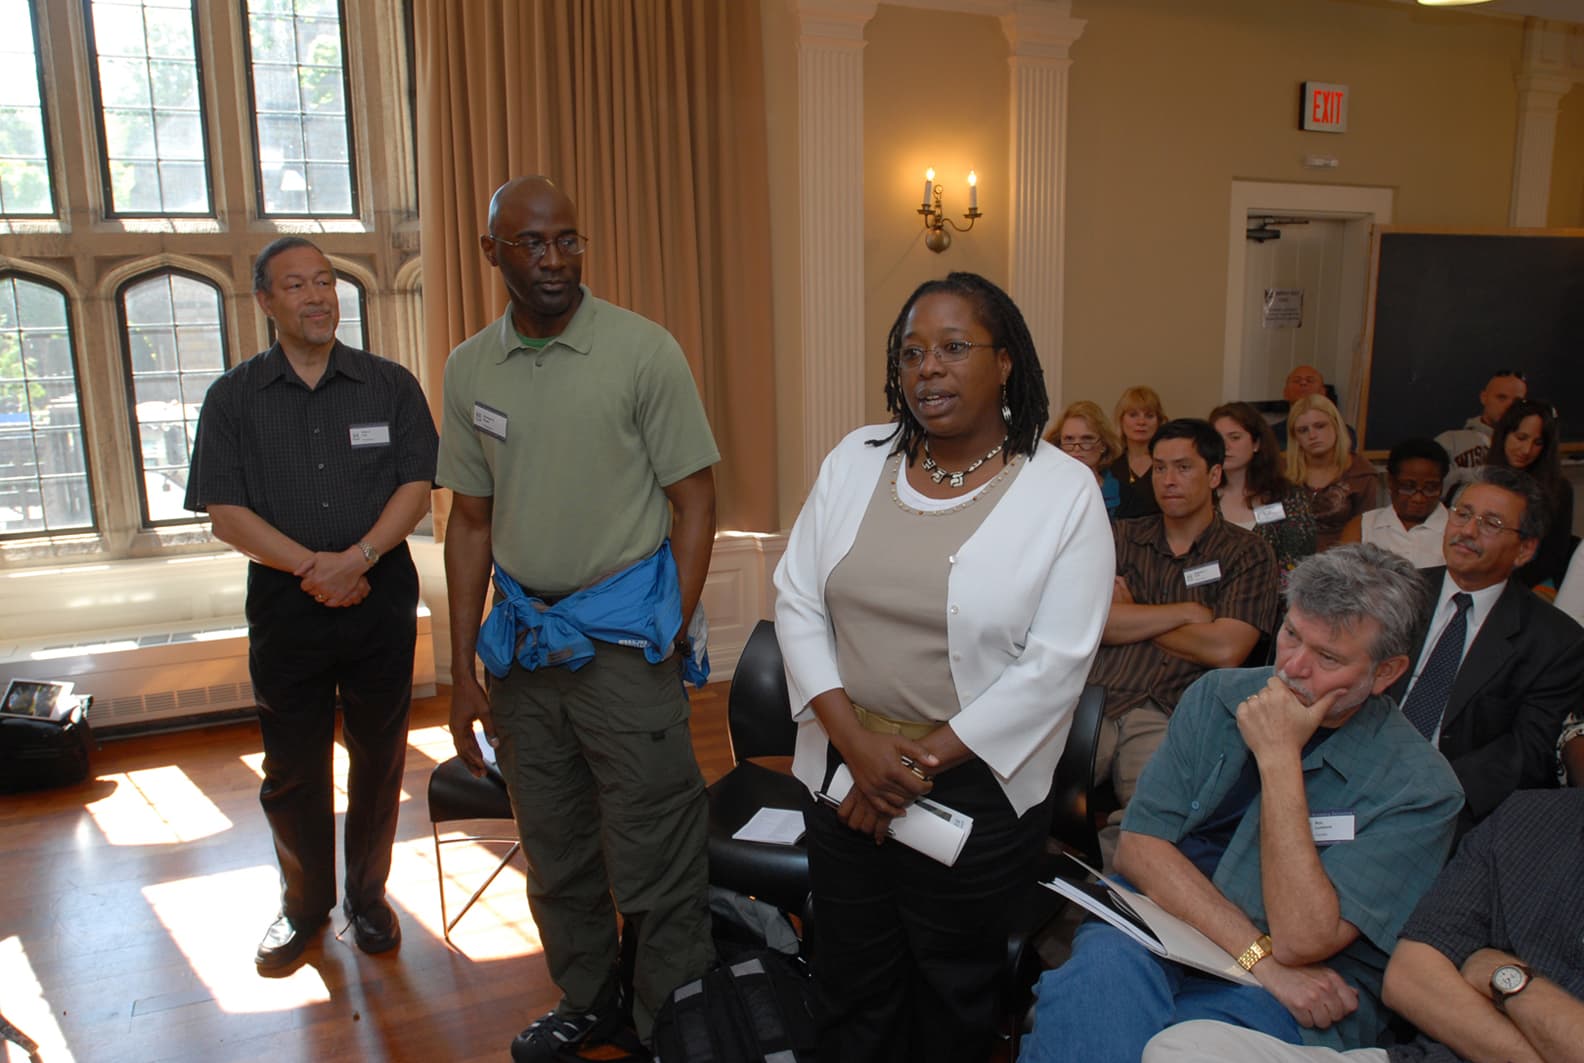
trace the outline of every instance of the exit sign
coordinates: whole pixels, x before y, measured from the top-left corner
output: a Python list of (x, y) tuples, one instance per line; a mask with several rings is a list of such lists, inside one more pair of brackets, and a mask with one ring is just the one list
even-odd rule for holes
[(1301, 125), (1302, 130), (1342, 133), (1347, 130), (1348, 87), (1344, 85), (1312, 82), (1303, 82), (1302, 89)]

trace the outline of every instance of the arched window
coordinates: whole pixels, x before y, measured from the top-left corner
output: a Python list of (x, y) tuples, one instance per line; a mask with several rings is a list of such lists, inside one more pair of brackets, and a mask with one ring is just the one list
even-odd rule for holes
[(353, 168), (341, 4), (333, 0), (247, 0), (245, 27), (260, 215), (265, 216), (349, 216), (357, 214), (356, 182)]
[(89, 39), (106, 201), (111, 215), (206, 215), (212, 213), (201, 73), (196, 49), (197, 23), (191, 0), (88, 0)]
[(336, 335), (341, 342), (354, 348), (367, 349), (364, 323), (365, 313), (365, 298), (362, 286), (351, 278), (337, 274), (336, 290), (339, 306), (339, 322)]
[(0, 0), (0, 216), (47, 216), (55, 213), (50, 173), (50, 161), (44, 122), (43, 91), (34, 14), (28, 0)]
[(0, 273), (0, 536), (32, 535), (93, 528), (94, 520), (67, 296), (56, 287), (13, 273)]
[(199, 413), (208, 387), (227, 367), (224, 321), (220, 290), (211, 282), (189, 274), (167, 271), (132, 279), (121, 287), (118, 301), (133, 417), (134, 442), (141, 460), (141, 483), (144, 522), (149, 525), (200, 519), (183, 508), (190, 459)]

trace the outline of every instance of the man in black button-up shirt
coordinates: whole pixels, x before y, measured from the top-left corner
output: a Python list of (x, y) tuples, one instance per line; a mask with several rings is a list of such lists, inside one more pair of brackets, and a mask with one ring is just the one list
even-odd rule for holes
[(339, 313), (333, 268), (316, 246), (300, 237), (285, 237), (264, 248), (254, 268), (258, 304), (276, 325), (277, 344), (218, 378), (205, 397), (193, 453), (186, 508), (209, 513), (215, 536), (250, 558), (247, 600), (251, 676), (257, 697), (265, 756), (261, 800), (274, 837), (283, 882), (281, 910), (255, 956), (260, 970), (280, 969), (297, 959), (336, 903), (332, 769), (336, 699), (339, 692), (350, 769), (345, 827), (346, 887), (344, 907), (360, 948), (382, 952), (399, 943), (399, 925), (384, 898), (404, 762), (416, 626), (417, 576), (404, 540), (428, 509), (437, 449), (436, 432), (419, 384), (405, 368), (336, 341)]

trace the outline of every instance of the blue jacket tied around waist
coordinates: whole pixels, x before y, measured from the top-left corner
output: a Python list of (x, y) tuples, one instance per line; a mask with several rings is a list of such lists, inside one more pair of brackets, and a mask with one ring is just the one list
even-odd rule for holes
[[(479, 630), (477, 653), (490, 674), (500, 679), (508, 674), (514, 662), (529, 671), (550, 665), (576, 670), (595, 657), (594, 640), (642, 649), (649, 663), (660, 663), (671, 651), (682, 624), (681, 593), (674, 557), (667, 539), (653, 554), (550, 606), (529, 594), (509, 575), (495, 564), (496, 602)], [(702, 688), (709, 674), (702, 605), (695, 610), (683, 673), (684, 680)]]

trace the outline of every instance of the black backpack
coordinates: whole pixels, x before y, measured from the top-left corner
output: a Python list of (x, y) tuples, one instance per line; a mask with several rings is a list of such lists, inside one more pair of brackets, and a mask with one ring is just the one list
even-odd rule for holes
[(89, 772), (89, 754), (93, 743), (86, 710), (93, 699), (85, 698), (64, 715), (56, 719), (0, 715), (0, 792), (9, 793), (75, 784), (86, 778)]
[(655, 1019), (652, 1041), (656, 1063), (806, 1063), (815, 1059), (816, 1031), (812, 1006), (812, 986), (801, 961), (770, 949), (756, 949), (724, 962), (699, 979), (677, 988), (661, 1007)]

